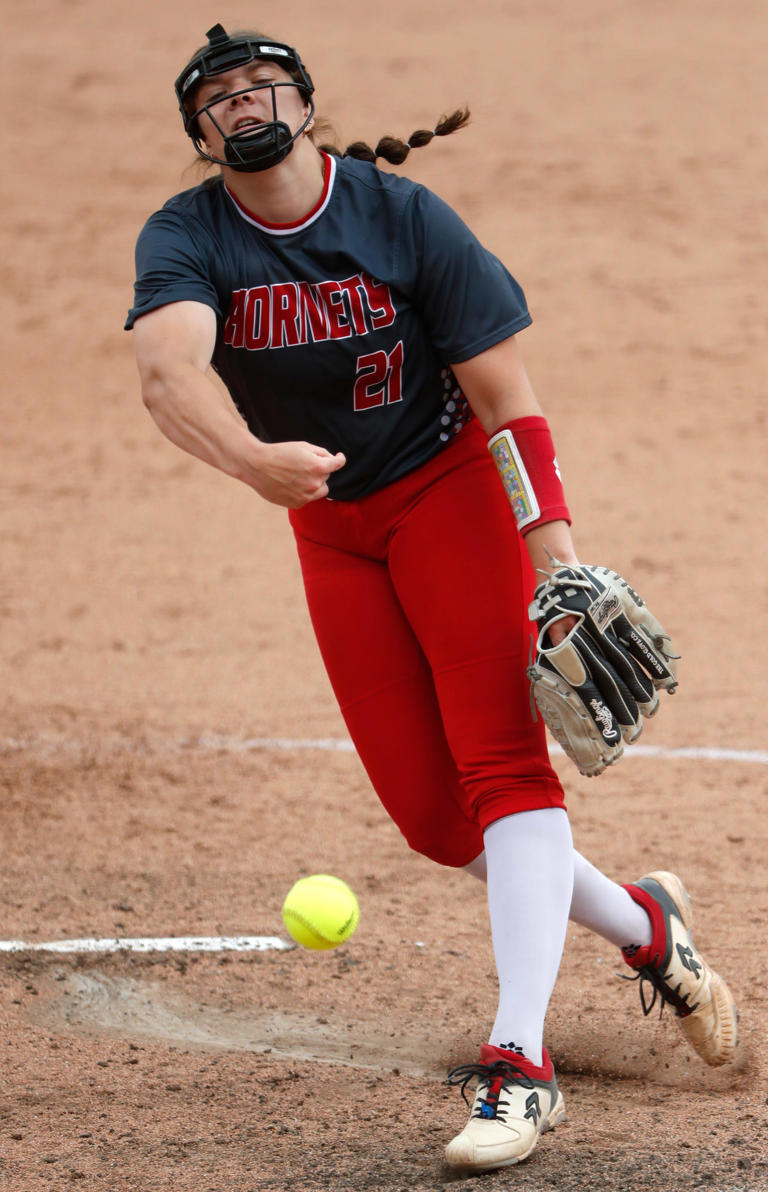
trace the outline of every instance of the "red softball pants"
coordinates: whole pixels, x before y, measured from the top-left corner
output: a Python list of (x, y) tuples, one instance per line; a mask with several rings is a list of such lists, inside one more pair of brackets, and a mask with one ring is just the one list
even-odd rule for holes
[(526, 609), (534, 586), (533, 572), (479, 425), (473, 421), (442, 453), (408, 476), (357, 502), (318, 501), (291, 513), (311, 618), (326, 669), (357, 752), (382, 803), (413, 849), (449, 867), (466, 865), (483, 850), (483, 830), (495, 820), (520, 811), (564, 806), (563, 788), (549, 762), (543, 722), (533, 719), (525, 670), (533, 636)]

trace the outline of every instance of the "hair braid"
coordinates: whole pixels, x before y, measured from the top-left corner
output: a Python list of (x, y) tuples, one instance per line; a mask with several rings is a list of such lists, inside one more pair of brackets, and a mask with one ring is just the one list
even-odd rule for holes
[(412, 132), (407, 142), (388, 136), (381, 137), (374, 150), (364, 141), (353, 142), (342, 152), (334, 144), (322, 144), (318, 148), (337, 157), (351, 157), (373, 163), (380, 157), (392, 164), (398, 165), (405, 161), (411, 149), (424, 147), (430, 143), (435, 136), (446, 136), (466, 126), (470, 119), (470, 112), (466, 107), (455, 111), (449, 115), (442, 115), (433, 130), (420, 129)]

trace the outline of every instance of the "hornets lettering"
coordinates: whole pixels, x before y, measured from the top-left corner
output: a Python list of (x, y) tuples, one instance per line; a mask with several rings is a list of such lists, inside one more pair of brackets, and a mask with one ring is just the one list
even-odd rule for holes
[(364, 273), (342, 280), (328, 280), (313, 284), (307, 281), (277, 283), (235, 290), (224, 330), (224, 342), (230, 346), (251, 351), (294, 346), (346, 338), (389, 326), (394, 322), (396, 313), (389, 287)]

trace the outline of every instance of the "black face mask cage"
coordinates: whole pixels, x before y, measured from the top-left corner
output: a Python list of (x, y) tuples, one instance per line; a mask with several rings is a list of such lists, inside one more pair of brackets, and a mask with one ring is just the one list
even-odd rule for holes
[[(296, 82), (266, 82), (255, 84), (216, 98), (201, 106), (184, 120), (199, 156), (215, 164), (226, 165), (240, 172), (257, 172), (270, 168), (283, 160), (313, 119), (315, 108), (311, 95), (307, 96), (310, 111), (296, 133), (292, 134), (288, 125), (278, 119), (276, 93), (277, 87), (298, 87)], [(236, 97), (268, 88), (271, 92), (272, 121), (239, 130), (231, 135), (226, 135), (212, 110)], [(203, 147), (204, 140), (199, 128), (198, 119), (202, 112), (206, 114), (223, 139), (225, 147), (225, 158), (218, 158), (207, 152)]]
[[(256, 172), (270, 168), (284, 159), (291, 150), (295, 141), (308, 127), (314, 115), (313, 83), (296, 50), (282, 43), (246, 36), (231, 38), (218, 23), (207, 32), (208, 46), (191, 60), (176, 80), (175, 89), (185, 128), (200, 156), (218, 165), (226, 165), (240, 172)], [(289, 83), (261, 83), (229, 94), (226, 99), (271, 86), (273, 118), (271, 122), (245, 128), (227, 137), (210, 109), (217, 104), (212, 101), (189, 114), (188, 99), (201, 81), (257, 60), (275, 61), (296, 80)], [(306, 120), (293, 135), (288, 125), (278, 119), (275, 89), (279, 86), (296, 86), (310, 109)], [(204, 111), (224, 139), (225, 158), (217, 158), (204, 150), (198, 119)]]

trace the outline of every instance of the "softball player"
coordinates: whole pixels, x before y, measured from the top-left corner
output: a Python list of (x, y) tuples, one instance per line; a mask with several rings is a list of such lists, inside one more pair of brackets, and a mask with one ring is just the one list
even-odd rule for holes
[[(551, 436), (521, 360), (517, 336), (531, 321), (520, 285), (445, 203), (423, 187), (375, 167), (378, 156), (398, 164), (412, 148), (461, 127), (469, 114), (460, 111), (404, 143), (385, 137), (374, 150), (359, 142), (344, 153), (316, 142), (313, 82), (295, 49), (257, 33), (229, 34), (218, 24), (175, 81), (184, 126), (200, 156), (220, 167), (214, 177), (175, 197), (149, 219), (138, 240), (135, 297), (130, 316), (144, 400), (161, 431), (179, 446), (290, 510), (314, 631), (347, 726), (376, 791), (410, 846), (442, 865), (463, 868), (486, 881), (500, 992), (497, 1015), (478, 1062), (452, 1071), (451, 1083), (478, 1082), (470, 1121), (446, 1151), (451, 1165), (477, 1171), (517, 1163), (565, 1113), (543, 1037), (544, 1016), (560, 963), (569, 916), (623, 948), (626, 961), (674, 1008), (693, 1046), (712, 1065), (729, 1060), (735, 1045), (735, 1017), (728, 989), (691, 945), (689, 900), (678, 878), (662, 872), (625, 887), (614, 884), (574, 851), (561, 785), (549, 762), (543, 724), (532, 717), (525, 671), (532, 631), (527, 614), (535, 567), (548, 568), (548, 551), (564, 562), (577, 562)], [(487, 448), (487, 437), (508, 428), (521, 460), (522, 498), (512, 508)], [(237, 420), (206, 375), (210, 365), (219, 373), (243, 418)]]

